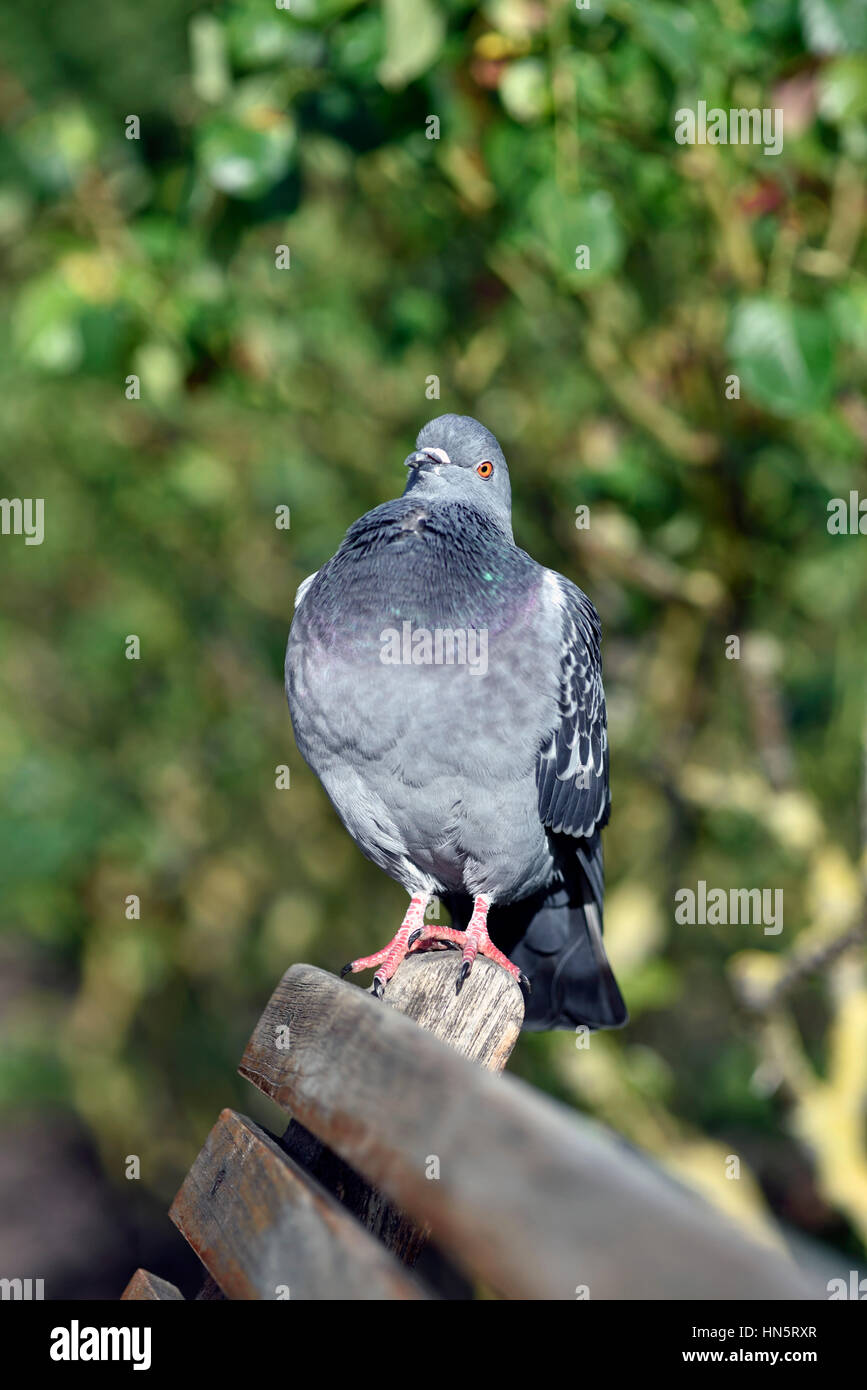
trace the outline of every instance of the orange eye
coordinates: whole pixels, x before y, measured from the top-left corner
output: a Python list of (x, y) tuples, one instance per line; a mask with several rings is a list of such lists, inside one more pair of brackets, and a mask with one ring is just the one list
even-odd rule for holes
[(489, 461), (483, 461), (477, 466), (476, 471), (479, 476), (484, 479), (488, 479), (492, 476), (494, 469), (493, 464)]

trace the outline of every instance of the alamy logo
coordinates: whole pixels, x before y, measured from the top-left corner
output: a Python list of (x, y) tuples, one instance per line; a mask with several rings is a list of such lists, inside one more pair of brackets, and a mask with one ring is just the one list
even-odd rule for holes
[(827, 529), (830, 534), (867, 534), (867, 498), (862, 499), (857, 490), (850, 490), (848, 499), (834, 498), (827, 503), (828, 518)]
[(826, 1285), (830, 1301), (841, 1300), (867, 1301), (867, 1278), (859, 1278), (858, 1270), (849, 1270), (848, 1282), (844, 1277), (831, 1278)]
[(675, 921), (679, 924), (698, 925), (764, 925), (764, 935), (777, 935), (783, 930), (783, 890), (761, 889), (708, 889), (706, 881), (700, 880), (696, 890), (685, 888), (675, 892)]
[(384, 664), (405, 665), (467, 665), (471, 675), (483, 675), (487, 672), (488, 634), (486, 629), (441, 629), (413, 628), (411, 622), (404, 621), (400, 631), (395, 628), (384, 629), (380, 634), (381, 649), (379, 658)]
[(783, 108), (740, 108), (727, 111), (721, 108), (708, 109), (706, 101), (699, 101), (695, 111), (690, 108), (680, 108), (675, 114), (675, 138), (678, 144), (762, 144), (766, 156), (778, 156), (783, 148)]
[(79, 1320), (73, 1319), (69, 1327), (56, 1326), (51, 1333), (50, 1358), (57, 1361), (132, 1361), (134, 1370), (148, 1370), (151, 1365), (151, 1328), (139, 1326), (125, 1327), (80, 1327)]
[(44, 1300), (44, 1279), (0, 1278), (0, 1300), (18, 1300), (23, 1301)]
[(0, 502), (0, 532), (4, 535), (24, 535), (26, 545), (42, 545), (44, 538), (44, 499), (16, 498), (11, 499), (3, 498)]

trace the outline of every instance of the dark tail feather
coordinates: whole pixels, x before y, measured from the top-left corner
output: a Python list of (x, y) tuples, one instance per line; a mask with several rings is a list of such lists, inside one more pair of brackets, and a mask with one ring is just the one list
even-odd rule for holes
[(618, 1028), (629, 1020), (626, 1007), (605, 953), (597, 910), (593, 902), (573, 906), (567, 902), (547, 904), (539, 909), (528, 924), (523, 936), (510, 953), (510, 958), (529, 978), (532, 990), (526, 1007), (524, 1028), (537, 1031), (586, 1025), (592, 1028)]
[(570, 871), (563, 886), (507, 907), (491, 909), (490, 935), (529, 978), (532, 992), (527, 1002), (524, 1028), (537, 1031), (586, 1025), (594, 1029), (622, 1027), (628, 1020), (627, 1010), (603, 947), (601, 910), (603, 889), (601, 849), (598, 839), (585, 848), (570, 843)]

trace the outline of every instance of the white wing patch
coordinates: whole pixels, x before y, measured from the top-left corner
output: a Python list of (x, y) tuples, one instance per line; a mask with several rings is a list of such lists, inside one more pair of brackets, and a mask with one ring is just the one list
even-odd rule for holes
[(304, 579), (298, 588), (295, 596), (294, 609), (297, 609), (301, 603), (307, 591), (317, 576), (320, 571), (317, 571)]

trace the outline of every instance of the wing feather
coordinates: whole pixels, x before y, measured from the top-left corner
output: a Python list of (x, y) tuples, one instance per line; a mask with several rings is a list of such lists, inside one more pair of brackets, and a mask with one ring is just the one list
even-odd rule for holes
[(559, 653), (559, 716), (544, 738), (537, 759), (536, 775), (540, 820), (554, 832), (587, 839), (608, 820), (610, 806), (607, 719), (600, 656), (601, 627), (593, 603), (574, 584), (552, 571), (548, 571), (547, 593), (560, 612), (562, 626)]

